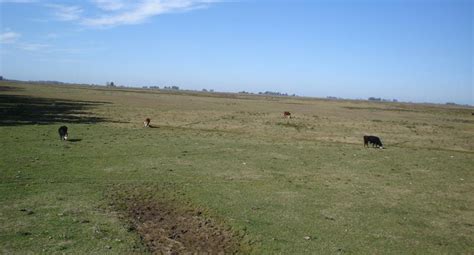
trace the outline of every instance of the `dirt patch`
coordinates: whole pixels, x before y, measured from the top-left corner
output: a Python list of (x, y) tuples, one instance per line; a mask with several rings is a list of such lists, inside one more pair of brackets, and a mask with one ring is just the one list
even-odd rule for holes
[(173, 201), (159, 201), (155, 198), (145, 198), (132, 195), (125, 196), (116, 194), (111, 197), (114, 200), (110, 204), (114, 209), (119, 212), (128, 223), (130, 231), (136, 231), (140, 236), (143, 242), (150, 251), (154, 254), (200, 254), (204, 253), (213, 254), (229, 254), (238, 253), (240, 249), (239, 244), (239, 237), (235, 236), (231, 230), (225, 228), (214, 220), (204, 216), (203, 212), (197, 209), (193, 209)]

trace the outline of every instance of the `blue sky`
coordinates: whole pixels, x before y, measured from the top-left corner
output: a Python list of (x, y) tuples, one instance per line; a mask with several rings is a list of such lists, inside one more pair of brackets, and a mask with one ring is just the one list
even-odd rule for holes
[(33, 80), (55, 80), (67, 82), (104, 84), (108, 81), (131, 86), (154, 86), (175, 85), (185, 89), (213, 89), (217, 91), (276, 91), (305, 96), (359, 98), (378, 97), (418, 102), (452, 102), (474, 105), (473, 72), (474, 1), (450, 0), (350, 0), (319, 1), (247, 0), (237, 1), (189, 0), (90, 0), (78, 1), (0, 0), (1, 23), (0, 28), (0, 75), (10, 79)]

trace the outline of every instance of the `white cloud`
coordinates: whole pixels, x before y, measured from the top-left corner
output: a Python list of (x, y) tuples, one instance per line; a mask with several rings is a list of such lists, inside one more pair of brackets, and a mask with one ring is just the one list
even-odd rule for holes
[(18, 40), (21, 36), (20, 34), (12, 31), (8, 28), (6, 28), (6, 32), (0, 34), (0, 43), (8, 44), (12, 44), (17, 48), (28, 51), (42, 51), (47, 49), (50, 48), (50, 44), (35, 43), (31, 43), (23, 42)]
[[(121, 12), (107, 13), (97, 17), (89, 17), (81, 20), (81, 24), (93, 27), (108, 27), (120, 25), (135, 24), (143, 23), (151, 17), (171, 12), (186, 11), (207, 6), (209, 4), (218, 1), (208, 0), (142, 0), (135, 2), (127, 2), (127, 4), (122, 3), (120, 7)], [(106, 1), (97, 0), (94, 2), (103, 2), (97, 7), (104, 9), (103, 4), (105, 2), (112, 2), (117, 3), (117, 1), (112, 1), (104, 0)]]
[(17, 33), (9, 31), (8, 31), (1, 34), (0, 35), (0, 43), (6, 43), (4, 44), (11, 43), (15, 43), (17, 40), (21, 35)]
[(55, 10), (55, 14), (58, 19), (64, 21), (71, 21), (80, 19), (83, 12), (82, 8), (78, 6), (69, 6), (57, 4), (46, 4), (46, 6), (51, 8)]
[(223, 0), (138, 0), (134, 1), (130, 0), (89, 0), (98, 10), (98, 14), (95, 16), (84, 15), (85, 10), (89, 10), (76, 5), (50, 4), (45, 4), (44, 6), (54, 9), (56, 17), (60, 20), (65, 21), (75, 21), (82, 25), (90, 27), (111, 27), (120, 25), (139, 24), (144, 22), (154, 16), (169, 13), (187, 11), (205, 7), (212, 3), (219, 2)]
[(125, 7), (126, 6), (124, 2), (121, 0), (92, 0), (92, 2), (99, 8), (108, 11), (116, 11), (121, 9)]

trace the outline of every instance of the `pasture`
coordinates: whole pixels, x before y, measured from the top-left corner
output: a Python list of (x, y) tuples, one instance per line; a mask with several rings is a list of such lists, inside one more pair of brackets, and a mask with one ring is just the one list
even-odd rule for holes
[[(0, 252), (9, 254), (42, 253), (72, 253), (77, 254), (206, 251), (207, 247), (193, 249), (186, 246), (213, 239), (211, 251), (262, 254), (474, 254), (474, 123), (473, 108), (438, 105), (325, 100), (321, 99), (185, 92), (74, 86), (35, 85), (0, 82)], [(379, 136), (387, 149), (364, 148), (362, 137), (367, 134)], [(62, 124), (69, 127), (69, 141), (59, 141), (57, 130)], [(151, 128), (143, 128), (143, 120), (151, 118)], [(292, 119), (282, 117), (285, 110), (291, 112)], [(168, 227), (177, 235), (159, 230)], [(164, 218), (162, 226), (155, 218)]]

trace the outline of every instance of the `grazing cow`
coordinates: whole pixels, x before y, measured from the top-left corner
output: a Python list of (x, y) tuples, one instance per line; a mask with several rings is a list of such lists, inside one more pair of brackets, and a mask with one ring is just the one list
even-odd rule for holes
[(291, 118), (291, 113), (289, 111), (285, 111), (283, 114), (284, 117)]
[(67, 140), (68, 138), (68, 128), (66, 126), (62, 126), (58, 129), (59, 137), (60, 135), (60, 140)]
[(364, 141), (364, 147), (369, 147), (369, 143), (373, 145), (371, 146), (374, 147), (376, 146), (382, 149), (384, 148), (382, 143), (379, 137), (375, 136), (365, 136), (363, 137)]
[(150, 120), (151, 122), (150, 118), (146, 118), (144, 122), (144, 127), (150, 127)]

